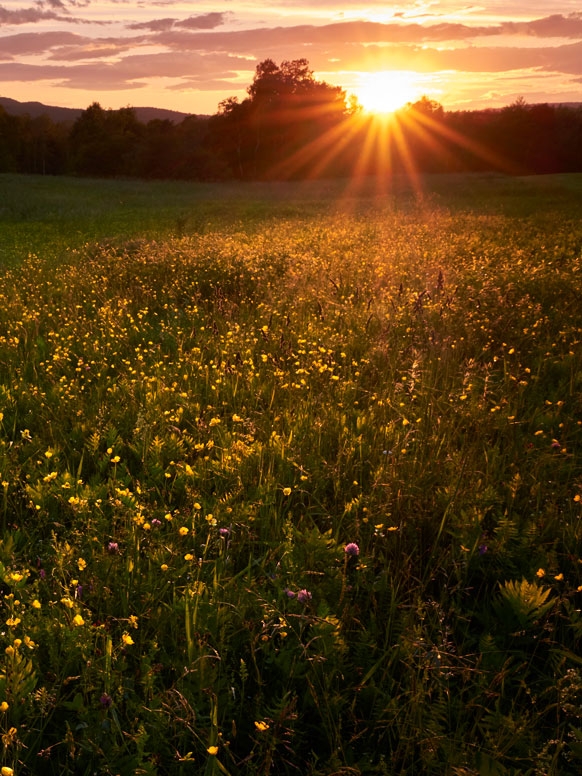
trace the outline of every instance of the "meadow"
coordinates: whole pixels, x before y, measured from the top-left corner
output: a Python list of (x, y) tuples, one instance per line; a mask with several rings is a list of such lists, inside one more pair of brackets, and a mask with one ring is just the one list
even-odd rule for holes
[(213, 776), (412, 774), (570, 776), (582, 768), (582, 176), (435, 176), (416, 181), (220, 185), (58, 179), (1, 175), (0, 180), (0, 572), (1, 583), (0, 718), (2, 774)]

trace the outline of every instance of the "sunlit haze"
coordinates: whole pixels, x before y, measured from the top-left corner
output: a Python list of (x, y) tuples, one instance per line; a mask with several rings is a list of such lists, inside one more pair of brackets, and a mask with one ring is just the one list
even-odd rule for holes
[(430, 83), (425, 79), (421, 82), (416, 74), (404, 71), (388, 71), (362, 74), (361, 85), (353, 92), (365, 112), (383, 114), (390, 113), (420, 98), (426, 91), (432, 91)]
[(243, 100), (258, 63), (269, 57), (276, 62), (307, 58), (316, 78), (343, 87), (348, 95), (354, 95), (367, 111), (388, 112), (424, 95), (441, 103), (448, 110), (500, 107), (522, 97), (528, 102), (582, 102), (582, 15), (579, 0), (491, 0), (475, 5), (448, 0), (407, 0), (390, 6), (376, 1), (335, 3), (280, 0), (267, 6), (254, 0), (218, 5), (202, 0), (196, 4), (174, 0), (146, 4), (119, 0), (6, 0), (0, 7), (0, 96), (77, 108), (98, 101), (104, 107), (151, 106), (201, 114), (215, 113), (220, 101), (233, 95)]

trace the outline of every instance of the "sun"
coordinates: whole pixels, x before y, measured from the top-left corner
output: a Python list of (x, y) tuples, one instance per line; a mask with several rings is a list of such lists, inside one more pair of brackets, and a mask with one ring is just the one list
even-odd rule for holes
[(355, 90), (358, 101), (364, 110), (369, 113), (382, 114), (392, 113), (405, 105), (409, 102), (413, 102), (421, 96), (421, 87), (417, 74), (409, 71), (379, 71), (374, 73), (363, 73), (360, 77), (360, 84)]

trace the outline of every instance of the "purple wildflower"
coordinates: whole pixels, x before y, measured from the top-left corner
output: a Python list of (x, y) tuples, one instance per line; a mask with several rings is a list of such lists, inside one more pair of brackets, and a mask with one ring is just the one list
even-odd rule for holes
[(285, 588), (283, 592), (285, 593), (288, 598), (294, 598), (296, 597), (296, 593), (288, 588)]
[(118, 553), (119, 549), (119, 546), (117, 542), (110, 541), (108, 544), (107, 549), (110, 554), (114, 554)]
[(157, 518), (153, 518), (151, 522), (152, 527), (157, 527), (161, 525), (161, 521)]
[(219, 535), (224, 538), (227, 539), (230, 533), (229, 529), (224, 527), (221, 527), (219, 530)]
[(302, 604), (307, 604), (312, 599), (312, 595), (307, 589), (303, 589), (297, 592), (297, 600)]
[(482, 544), (478, 547), (478, 551), (480, 555), (484, 555), (488, 551), (488, 547), (486, 544)]
[(345, 554), (349, 557), (357, 557), (360, 551), (359, 546), (355, 543), (352, 542), (347, 544), (344, 548)]
[(100, 698), (100, 703), (103, 708), (109, 708), (112, 704), (112, 699), (110, 695), (104, 692)]

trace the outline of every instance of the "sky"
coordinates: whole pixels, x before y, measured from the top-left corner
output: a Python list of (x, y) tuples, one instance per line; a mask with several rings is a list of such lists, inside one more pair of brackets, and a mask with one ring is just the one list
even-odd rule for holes
[(243, 100), (258, 63), (268, 58), (277, 62), (306, 58), (317, 79), (342, 87), (369, 108), (394, 108), (425, 95), (452, 111), (506, 106), (521, 97), (527, 102), (582, 102), (582, 6), (579, 0), (486, 0), (475, 4), (452, 0), (411, 0), (389, 4), (372, 0), (275, 0), (268, 5), (250, 0), (191, 1), (163, 0), (0, 0), (0, 96), (80, 109), (98, 101), (104, 109), (131, 106), (166, 108), (194, 114), (215, 114), (221, 100), (234, 96)]

